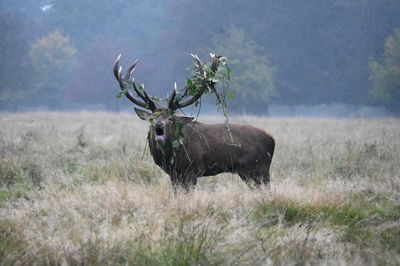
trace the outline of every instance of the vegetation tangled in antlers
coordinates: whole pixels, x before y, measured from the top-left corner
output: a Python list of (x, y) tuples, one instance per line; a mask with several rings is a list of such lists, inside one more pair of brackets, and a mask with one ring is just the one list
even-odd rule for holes
[[(121, 86), (121, 91), (118, 92), (116, 97), (121, 98), (124, 94), (134, 103), (144, 108), (151, 110), (156, 118), (164, 112), (174, 114), (179, 109), (194, 103), (195, 106), (198, 107), (198, 114), (200, 113), (201, 105), (201, 96), (210, 93), (214, 95), (216, 99), (216, 105), (219, 110), (222, 110), (227, 128), (229, 129), (229, 118), (227, 108), (226, 98), (234, 99), (235, 95), (235, 91), (229, 88), (229, 84), (231, 71), (227, 63), (227, 58), (222, 56), (217, 55), (210, 53), (211, 59), (203, 63), (196, 54), (191, 54), (195, 65), (191, 70), (191, 78), (187, 79), (186, 84), (183, 90), (179, 91), (175, 82), (173, 91), (170, 97), (162, 99), (155, 96), (150, 96), (145, 92), (144, 84), (138, 85), (135, 79), (129, 80), (135, 70), (138, 60), (137, 60), (129, 67), (125, 76), (121, 76), (122, 69), (119, 65), (120, 55), (118, 57), (114, 66), (114, 73)], [(185, 139), (182, 125), (174, 124), (175, 138), (173, 142), (174, 149), (184, 144)], [(133, 90), (144, 102), (137, 99), (131, 94)], [(167, 102), (167, 108), (160, 108), (160, 102)]]

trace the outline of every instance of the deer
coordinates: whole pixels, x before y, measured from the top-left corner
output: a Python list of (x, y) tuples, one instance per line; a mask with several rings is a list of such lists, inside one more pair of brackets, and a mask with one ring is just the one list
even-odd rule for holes
[(222, 57), (211, 54), (211, 71), (206, 71), (205, 66), (198, 57), (194, 55), (197, 72), (205, 78), (197, 80), (195, 86), (199, 87), (196, 93), (190, 93), (187, 84), (180, 94), (177, 90), (176, 83), (170, 95), (165, 99), (166, 103), (164, 107), (148, 95), (143, 85), (138, 87), (134, 78), (130, 79), (138, 64), (138, 59), (127, 69), (126, 74), (122, 75), (122, 68), (119, 64), (121, 57), (121, 53), (114, 62), (113, 72), (121, 90), (130, 101), (141, 109), (135, 107), (134, 110), (140, 119), (150, 122), (147, 138), (150, 152), (155, 162), (170, 178), (174, 191), (181, 189), (188, 191), (196, 186), (198, 178), (204, 176), (214, 176), (221, 173), (231, 173), (238, 174), (243, 181), (247, 183), (250, 188), (260, 188), (264, 186), (268, 188), (270, 177), (269, 173), (275, 147), (275, 141), (273, 136), (265, 131), (250, 125), (228, 124), (206, 124), (199, 122), (192, 117), (177, 115), (177, 111), (196, 103), (208, 89), (215, 87), (216, 83), (213, 77), (217, 71)]

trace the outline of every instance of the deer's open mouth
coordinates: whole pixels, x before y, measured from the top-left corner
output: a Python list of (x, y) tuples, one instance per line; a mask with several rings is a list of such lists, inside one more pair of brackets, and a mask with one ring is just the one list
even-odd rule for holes
[(162, 124), (156, 124), (155, 131), (155, 139), (161, 141), (163, 141), (165, 138), (164, 132), (164, 128)]

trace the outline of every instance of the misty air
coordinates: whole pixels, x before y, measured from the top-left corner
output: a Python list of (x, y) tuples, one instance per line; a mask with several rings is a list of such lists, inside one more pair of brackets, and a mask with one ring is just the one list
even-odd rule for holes
[(324, 1), (262, 0), (148, 1), (129, 0), (32, 0), (22, 1), (0, 0), (0, 265), (328, 265), (400, 265), (400, 2), (396, 0), (329, 0)]

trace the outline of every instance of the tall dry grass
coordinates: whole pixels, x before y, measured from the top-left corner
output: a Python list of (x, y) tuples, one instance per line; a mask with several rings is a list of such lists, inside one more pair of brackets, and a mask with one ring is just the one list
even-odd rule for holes
[[(148, 125), (130, 114), (80, 112), (76, 113), (46, 113), (2, 114), (0, 120), (0, 264), (90, 264), (175, 265), (220, 264), (239, 265), (314, 264), (395, 265), (400, 263), (400, 123), (398, 119), (362, 120), (238, 117), (232, 119), (238, 123), (248, 123), (273, 133), (277, 144), (271, 172), (271, 189), (262, 191), (251, 191), (236, 175), (226, 174), (200, 179), (197, 188), (191, 193), (174, 195), (167, 176), (154, 164), (145, 146)], [(208, 117), (205, 122), (215, 122), (218, 118)]]

